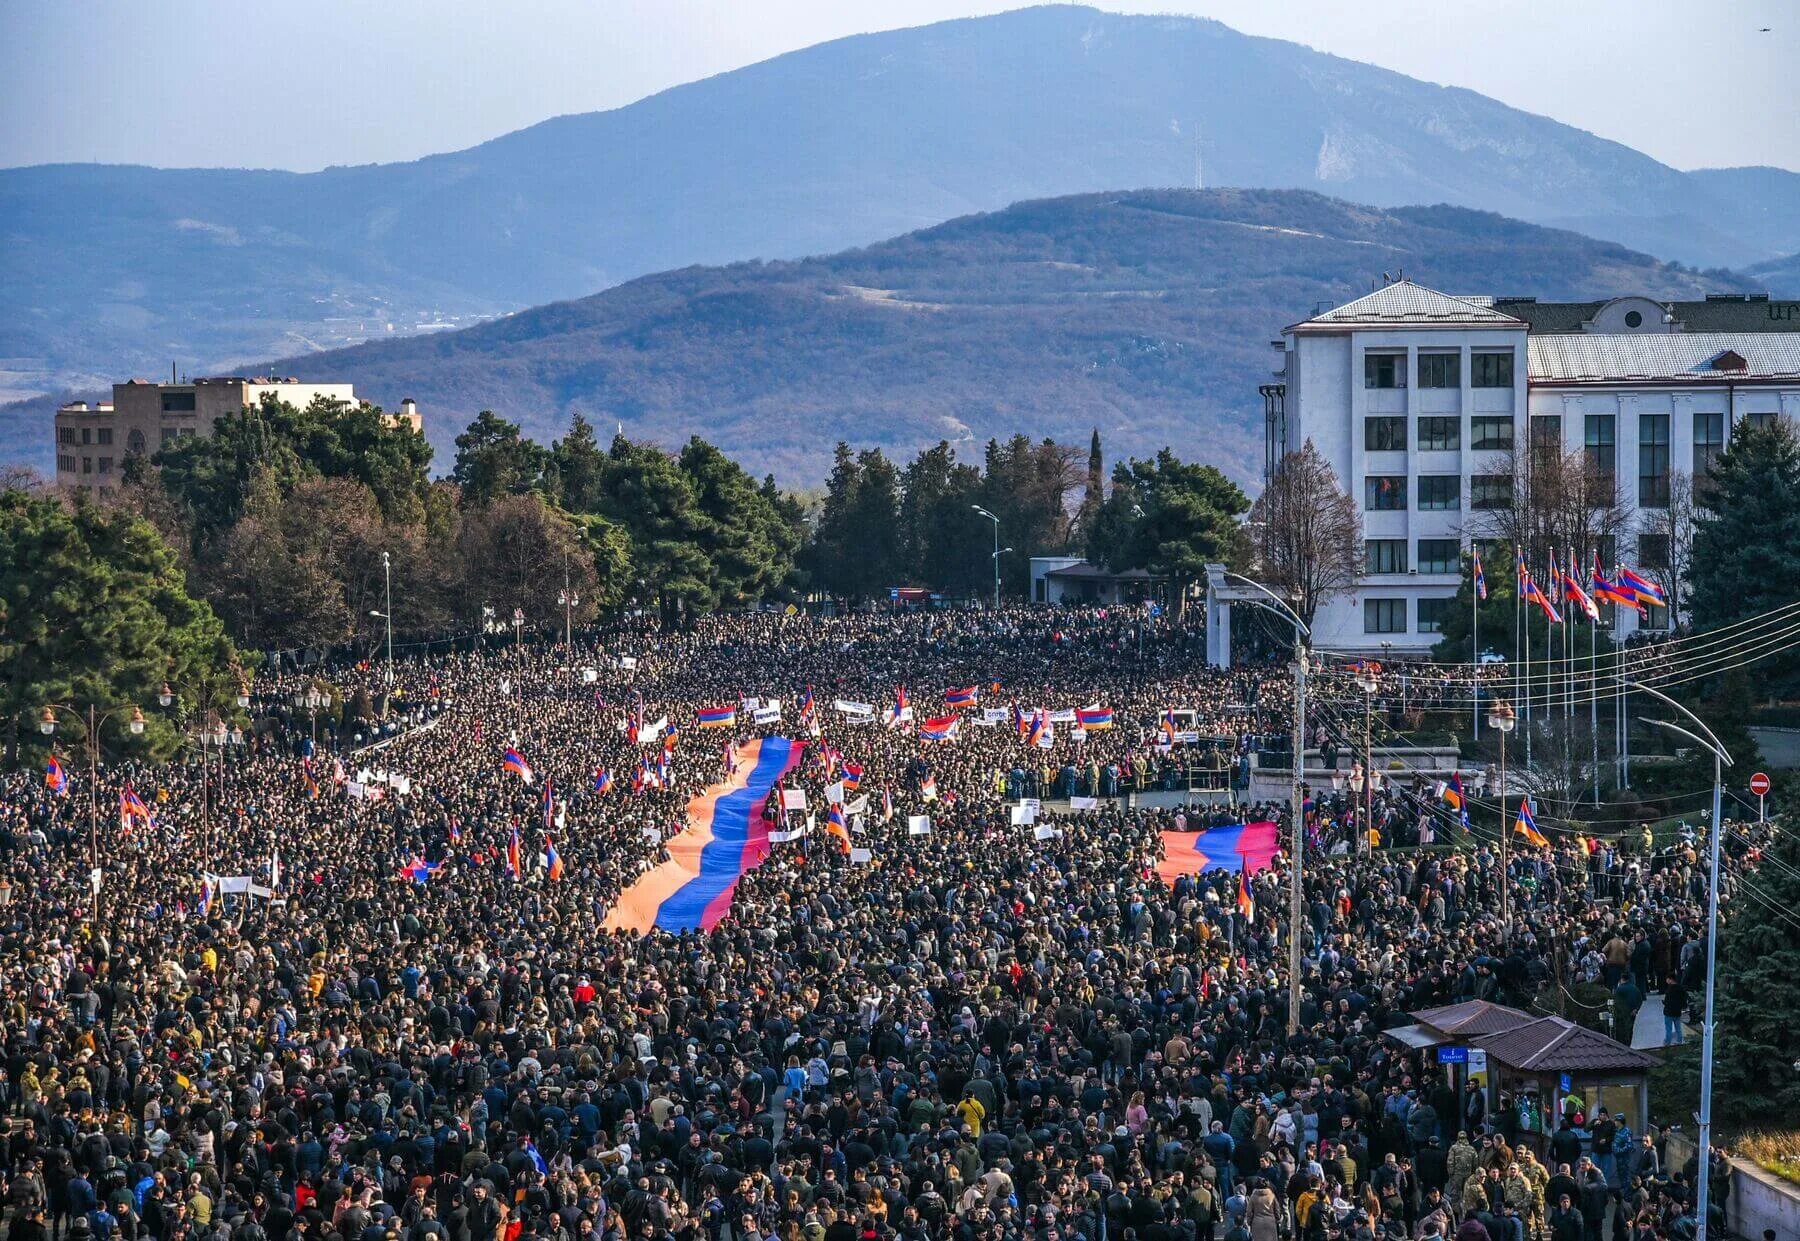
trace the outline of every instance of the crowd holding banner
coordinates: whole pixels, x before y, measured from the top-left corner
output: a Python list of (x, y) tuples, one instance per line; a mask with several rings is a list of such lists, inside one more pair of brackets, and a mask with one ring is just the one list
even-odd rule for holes
[(1202, 633), (1105, 610), (1021, 609), (988, 613), (712, 617), (678, 632), (631, 620), (570, 647), (521, 647), (397, 662), (391, 707), (434, 724), (399, 733), (382, 752), (386, 782), (336, 758), (357, 739), (331, 730), (315, 754), (292, 696), (315, 676), (380, 700), (382, 665), (261, 676), (251, 694), (259, 724), (202, 788), (199, 757), (164, 768), (102, 763), (100, 802), (143, 806), (104, 825), (95, 892), (86, 863), (88, 776), (66, 761), (7, 774), (0, 807), (3, 1194), (12, 1238), (412, 1241), (686, 1241), (1304, 1237), (1561, 1235), (1557, 1186), (1647, 1238), (1681, 1215), (1693, 1177), (1636, 1151), (1562, 1171), (1537, 1160), (1506, 1114), (1472, 1110), (1437, 1069), (1378, 1036), (1407, 1012), (1467, 997), (1520, 1001), (1548, 979), (1600, 973), (1622, 949), (1641, 987), (1692, 984), (1705, 875), (1691, 849), (1641, 859), (1560, 839), (1515, 852), (1512, 949), (1500, 949), (1498, 861), (1479, 840), (1460, 852), (1396, 850), (1442, 803), (1395, 787), (1374, 800), (1387, 847), (1362, 852), (1354, 798), (1323, 787), (1310, 800), (1300, 1037), (1287, 1039), (1285, 809), (1241, 804), (1214, 812), (1131, 804), (1122, 794), (1190, 783), (1195, 754), (1209, 754), (1223, 787), (1243, 756), (1290, 745), (1287, 669), (1207, 669)]

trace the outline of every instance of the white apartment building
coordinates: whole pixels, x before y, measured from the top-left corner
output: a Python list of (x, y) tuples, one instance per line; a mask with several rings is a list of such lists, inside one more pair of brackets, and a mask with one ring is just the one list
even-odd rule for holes
[[(1403, 280), (1284, 329), (1282, 382), (1264, 386), (1268, 466), (1309, 439), (1332, 466), (1362, 512), (1365, 572), (1354, 590), (1329, 601), (1315, 620), (1315, 645), (1330, 649), (1402, 656), (1424, 654), (1433, 646), (1462, 577), (1464, 552), (1483, 511), (1511, 505), (1514, 447), (1556, 441), (1615, 473), (1623, 500), (1636, 511), (1666, 505), (1671, 472), (1703, 470), (1737, 426), (1766, 417), (1800, 417), (1800, 304), (1740, 294), (1667, 304), (1637, 296), (1592, 303), (1540, 303), (1530, 298), (1455, 297)], [(1647, 538), (1619, 553), (1633, 562), (1656, 553)], [(1635, 614), (1618, 618), (1625, 633), (1637, 625)]]

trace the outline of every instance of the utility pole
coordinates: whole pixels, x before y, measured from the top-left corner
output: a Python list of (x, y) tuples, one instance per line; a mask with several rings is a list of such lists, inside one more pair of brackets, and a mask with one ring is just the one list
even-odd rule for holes
[(1499, 851), (1501, 910), (1502, 916), (1501, 942), (1503, 947), (1509, 947), (1511, 933), (1509, 858), (1511, 826), (1507, 816), (1507, 777), (1506, 738), (1516, 725), (1516, 716), (1509, 704), (1501, 703), (1495, 706), (1489, 717), (1490, 727), (1499, 735), (1499, 791), (1500, 828)]
[(1289, 977), (1288, 1032), (1290, 1038), (1298, 1033), (1300, 1026), (1303, 905), (1303, 857), (1305, 840), (1304, 799), (1305, 705), (1307, 648), (1300, 630), (1296, 626), (1295, 643), (1295, 698), (1292, 745), (1292, 765), (1289, 918)]
[(391, 577), (391, 554), (385, 551), (382, 554), (384, 573), (384, 597), (386, 637), (386, 668), (385, 679), (388, 693), (391, 694), (394, 682), (393, 659), (393, 643)]

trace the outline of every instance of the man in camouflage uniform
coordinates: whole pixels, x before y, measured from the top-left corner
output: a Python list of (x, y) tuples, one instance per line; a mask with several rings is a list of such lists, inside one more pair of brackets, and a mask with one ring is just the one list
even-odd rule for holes
[(1509, 1165), (1503, 1179), (1503, 1196), (1506, 1205), (1524, 1221), (1528, 1238), (1534, 1234), (1533, 1215), (1540, 1201), (1539, 1194), (1524, 1173), (1521, 1164), (1516, 1161)]
[(1470, 1143), (1467, 1131), (1458, 1131), (1457, 1139), (1447, 1154), (1447, 1196), (1459, 1200), (1463, 1189), (1471, 1173), (1477, 1170), (1479, 1159), (1477, 1149)]
[(1546, 1191), (1550, 1176), (1546, 1167), (1538, 1161), (1528, 1146), (1521, 1142), (1518, 1151), (1519, 1169), (1532, 1190), (1533, 1202), (1527, 1217), (1529, 1234), (1533, 1237), (1545, 1236), (1547, 1216), (1546, 1203)]

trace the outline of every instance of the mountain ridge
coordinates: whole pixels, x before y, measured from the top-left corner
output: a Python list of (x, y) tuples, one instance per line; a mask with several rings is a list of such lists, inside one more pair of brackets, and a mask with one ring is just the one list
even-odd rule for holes
[(559, 116), (461, 150), (397, 164), (338, 165), (315, 173), (56, 165), (0, 172), (0, 340), (52, 382), (165, 372), (171, 359), (193, 371), (441, 322), (464, 324), (687, 264), (825, 254), (1009, 202), (1134, 185), (1191, 186), (1202, 159), (1208, 183), (1312, 189), (1379, 206), (1444, 201), (1567, 226), (1687, 261), (1751, 263), (1800, 250), (1799, 174), (1721, 169), (1697, 180), (1616, 143), (1455, 87), (1437, 85), (1197, 18), (1128, 16), (1061, 5), (846, 37), (667, 89), (614, 110)]

